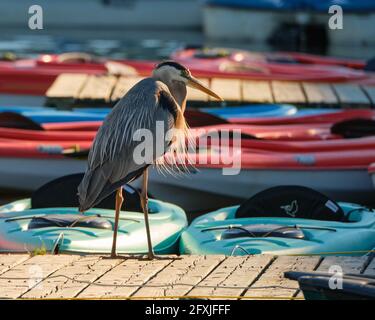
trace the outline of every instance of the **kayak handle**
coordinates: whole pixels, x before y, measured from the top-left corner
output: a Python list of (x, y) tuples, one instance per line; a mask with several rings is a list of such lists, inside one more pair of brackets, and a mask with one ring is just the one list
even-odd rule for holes
[(250, 254), (246, 249), (239, 245), (235, 245), (231, 252), (230, 256), (234, 256), (235, 251), (238, 249), (242, 250), (244, 252), (248, 255), (250, 255)]
[(64, 239), (64, 234), (65, 233), (61, 232), (55, 241), (51, 251), (51, 254), (54, 255), (60, 253), (58, 252), (59, 250), (59, 244), (61, 241), (61, 245), (63, 243)]

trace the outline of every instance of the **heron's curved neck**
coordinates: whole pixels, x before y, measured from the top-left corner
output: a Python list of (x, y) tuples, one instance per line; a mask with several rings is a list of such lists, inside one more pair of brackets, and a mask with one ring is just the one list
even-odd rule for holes
[(187, 95), (187, 91), (185, 83), (174, 81), (167, 85), (172, 95), (181, 108), (182, 112), (184, 112), (186, 107)]

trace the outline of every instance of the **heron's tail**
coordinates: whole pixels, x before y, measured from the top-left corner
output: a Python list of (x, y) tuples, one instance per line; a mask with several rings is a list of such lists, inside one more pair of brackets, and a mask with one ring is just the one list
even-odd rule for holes
[(81, 182), (78, 187), (79, 209), (80, 213), (81, 212), (87, 211), (100, 201), (100, 195), (105, 185), (107, 180), (104, 175), (100, 167), (92, 170), (90, 169), (87, 170)]

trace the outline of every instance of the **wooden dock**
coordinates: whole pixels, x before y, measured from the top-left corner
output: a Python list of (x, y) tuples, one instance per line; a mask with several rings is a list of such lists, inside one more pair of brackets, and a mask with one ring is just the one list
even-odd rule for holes
[(141, 299), (282, 299), (303, 299), (303, 294), (299, 291), (297, 282), (286, 279), (283, 275), (285, 271), (316, 271), (327, 272), (332, 265), (340, 266), (344, 273), (375, 275), (375, 259), (370, 255), (362, 257), (328, 257), (324, 258), (316, 256), (282, 256), (278, 257), (262, 255), (238, 257), (212, 256), (166, 256), (161, 259), (150, 261), (129, 257), (122, 259), (108, 259), (103, 257), (90, 255), (83, 256), (75, 255), (41, 255), (32, 257), (25, 254), (0, 254), (0, 299)]
[[(215, 92), (222, 96), (227, 104), (264, 103), (291, 103), (300, 105), (354, 107), (375, 107), (375, 86), (361, 86), (357, 84), (345, 83), (323, 83), (276, 81), (266, 81), (212, 78), (208, 79), (204, 78), (199, 80), (207, 85)], [(62, 74), (56, 79), (47, 92), (47, 105), (61, 107), (87, 105), (87, 104), (104, 106), (113, 104), (117, 101), (136, 83), (142, 79), (141, 77), (131, 77), (108, 75)], [(218, 104), (206, 95), (196, 90), (188, 88), (188, 99), (191, 104), (200, 106), (204, 103)]]

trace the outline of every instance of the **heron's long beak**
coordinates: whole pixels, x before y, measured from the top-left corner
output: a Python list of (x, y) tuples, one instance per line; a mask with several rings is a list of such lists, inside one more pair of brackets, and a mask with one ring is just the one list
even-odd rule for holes
[(211, 90), (205, 86), (195, 78), (193, 76), (189, 76), (191, 77), (188, 77), (188, 81), (187, 85), (191, 87), (199, 90), (215, 98), (220, 101), (225, 101), (221, 97)]

